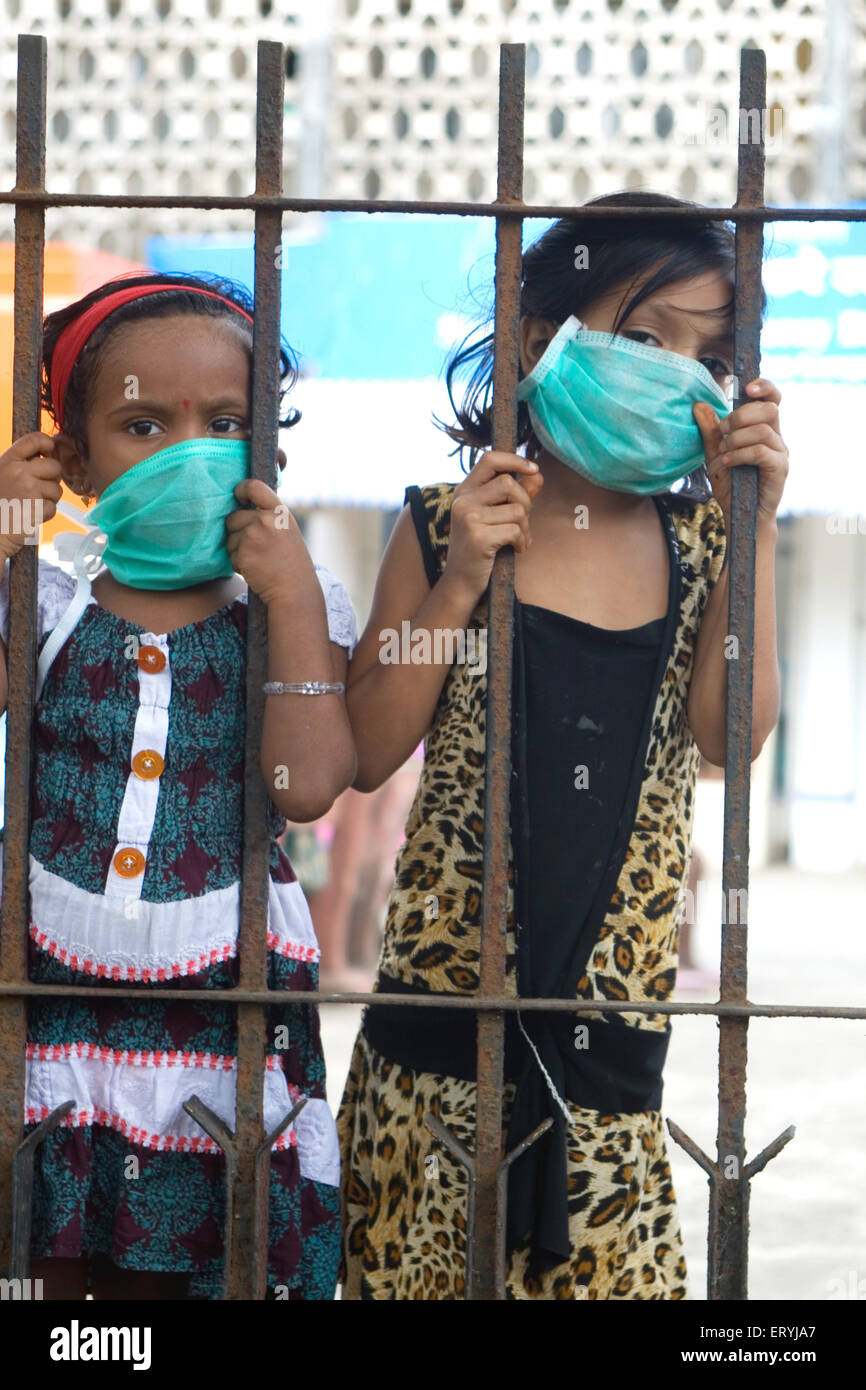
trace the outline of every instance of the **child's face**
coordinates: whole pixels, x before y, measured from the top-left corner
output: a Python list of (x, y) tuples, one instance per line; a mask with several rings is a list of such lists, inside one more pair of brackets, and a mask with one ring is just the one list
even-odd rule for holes
[[(733, 372), (733, 314), (725, 309), (732, 299), (732, 282), (720, 272), (706, 272), (663, 287), (643, 301), (619, 327), (618, 332), (626, 338), (687, 356), (701, 362), (724, 390)], [(620, 287), (580, 312), (581, 320), (590, 331), (611, 332), (622, 307), (644, 282), (652, 277), (657, 267), (653, 266), (637, 282)], [(557, 328), (548, 319), (526, 318), (521, 321), (521, 363), (527, 374), (539, 359)]]
[[(95, 377), (87, 419), (88, 456), (83, 460), (69, 440), (61, 453), (64, 481), (78, 493), (100, 495), (114, 479), (160, 450), (187, 440), (208, 436), (248, 440), (250, 436), (249, 405), (249, 351), (246, 339), (224, 321), (184, 314), (121, 326), (106, 342)], [(280, 452), (280, 467), (286, 460)]]

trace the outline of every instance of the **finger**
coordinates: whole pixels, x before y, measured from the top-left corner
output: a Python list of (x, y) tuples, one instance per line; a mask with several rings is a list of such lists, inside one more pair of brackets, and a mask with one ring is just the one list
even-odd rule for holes
[(693, 407), (694, 417), (700, 431), (706, 454), (708, 458), (714, 458), (721, 450), (723, 440), (721, 422), (715, 411), (705, 402), (697, 402)]
[(274, 510), (280, 503), (280, 499), (272, 489), (260, 479), (245, 478), (234, 488), (234, 494), (237, 500), (243, 502), (250, 502), (255, 506), (265, 509)]
[(59, 479), (62, 475), (62, 466), (57, 458), (49, 457), (42, 457), (37, 454), (32, 462), (31, 473), (33, 478), (45, 481), (49, 480), (53, 481)]
[(11, 451), (20, 457), (29, 458), (36, 455), (54, 452), (56, 436), (52, 436), (40, 431), (31, 431), (20, 436), (11, 446)]
[[(528, 517), (524, 507), (516, 503), (507, 503), (494, 506), (487, 506), (479, 507), (472, 515), (471, 524), (486, 528), (485, 532), (490, 528), (495, 529), (497, 525), (509, 523), (516, 523), (528, 530)], [(486, 533), (484, 539), (490, 538)]]
[(519, 479), (519, 484), (529, 496), (531, 503), (543, 487), (544, 481), (544, 477), (541, 471), (535, 474), (531, 474), (523, 476)]
[(750, 399), (757, 400), (765, 400), (777, 404), (781, 401), (781, 394), (779, 390), (772, 382), (759, 377), (748, 383), (746, 387)]
[(781, 437), (774, 431), (768, 430), (767, 425), (757, 425), (750, 428), (741, 428), (724, 437), (723, 446), (723, 454), (730, 454), (740, 449), (758, 445), (766, 445), (772, 450), (782, 453), (784, 447)]
[(755, 402), (749, 402), (734, 409), (721, 423), (722, 432), (727, 433), (744, 425), (751, 425), (765, 423), (776, 426), (779, 420), (779, 414), (777, 405), (773, 403)]
[(526, 490), (513, 475), (503, 473), (495, 476), (473, 492), (473, 502), (482, 502), (489, 505), (504, 501), (516, 502), (527, 508), (529, 504), (529, 500)]
[(490, 527), (490, 534), (488, 538), (497, 551), (504, 546), (511, 545), (517, 551), (521, 552), (526, 549), (529, 542), (520, 527), (514, 523), (509, 525), (498, 525)]
[(774, 466), (780, 460), (780, 451), (764, 444), (755, 444), (726, 453), (721, 460), (727, 466), (736, 466), (748, 463), (764, 468)]
[(462, 486), (468, 485), (472, 487), (480, 486), (489, 481), (498, 474), (502, 473), (532, 475), (538, 472), (538, 465), (532, 461), (515, 454), (491, 450), (484, 454), (473, 468)]
[(232, 512), (227, 515), (225, 519), (225, 523), (226, 527), (229, 532), (236, 532), (242, 530), (250, 525), (257, 523), (259, 514), (257, 510), (244, 508)]

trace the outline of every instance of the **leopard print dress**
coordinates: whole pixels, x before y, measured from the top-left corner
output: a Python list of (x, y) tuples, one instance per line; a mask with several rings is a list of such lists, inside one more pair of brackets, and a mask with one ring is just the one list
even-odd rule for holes
[[(431, 1110), (471, 1152), (474, 1146), (475, 1082), (410, 1070), (380, 1055), (360, 1031), (337, 1120), (341, 1146), (343, 1223), (342, 1297), (348, 1299), (462, 1299), (465, 1295), (466, 1172), (422, 1122)], [(665, 508), (679, 561), (679, 606), (674, 635), (653, 711), (634, 824), (617, 883), (575, 996), (582, 999), (665, 1001), (672, 993), (676, 976), (679, 905), (688, 870), (698, 752), (685, 713), (697, 633), (706, 602), (724, 564), (725, 538), (721, 507), (712, 499)], [(478, 988), (483, 852), (486, 681), (465, 662), (451, 666), (426, 741), (422, 773), (397, 857), (379, 973), (433, 992), (472, 992)], [(571, 1123), (567, 1152), (570, 1259), (541, 1275), (531, 1274), (528, 1246), (517, 1247), (507, 1258), (508, 1299), (684, 1299), (687, 1295), (685, 1260), (660, 1110), (605, 1115), (567, 1102)], [(421, 488), (430, 543), (440, 574), (447, 555), (453, 483)], [(516, 995), (513, 858), (509, 847), (506, 993)], [(624, 1012), (619, 1018), (630, 1027), (663, 1030), (669, 1026), (665, 1014)], [(487, 628), (486, 594), (470, 619), (470, 627)], [(505, 1086), (503, 1140), (515, 1089), (511, 1082)]]

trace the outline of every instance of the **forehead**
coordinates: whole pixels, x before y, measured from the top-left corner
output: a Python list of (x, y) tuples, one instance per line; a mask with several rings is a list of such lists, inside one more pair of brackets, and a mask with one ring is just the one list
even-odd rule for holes
[(224, 317), (215, 317), (185, 313), (120, 324), (107, 339), (99, 356), (98, 377), (104, 378), (106, 367), (139, 376), (146, 372), (154, 388), (161, 382), (176, 386), (180, 379), (188, 380), (204, 376), (212, 387), (218, 377), (221, 382), (227, 377), (246, 383), (250, 362), (251, 345), (245, 322)]
[[(682, 315), (691, 311), (707, 315), (717, 332), (733, 323), (733, 302), (734, 288), (732, 276), (718, 270), (708, 270), (664, 285), (647, 296), (636, 312), (650, 309), (659, 314)], [(651, 270), (626, 292), (626, 299), (652, 277), (655, 271)]]

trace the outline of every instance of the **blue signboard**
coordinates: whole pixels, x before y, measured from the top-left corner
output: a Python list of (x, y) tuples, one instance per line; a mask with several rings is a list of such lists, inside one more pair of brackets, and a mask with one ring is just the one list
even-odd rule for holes
[(794, 222), (770, 224), (767, 237), (768, 249), (762, 274), (768, 297), (768, 312), (761, 339), (767, 373), (779, 380), (836, 383), (863, 383), (866, 346), (866, 222)]
[[(415, 380), (438, 376), (447, 353), (490, 310), (494, 261), (494, 219), (416, 214), (326, 214), (317, 219), (313, 229), (287, 233), (282, 246), (282, 330), (302, 358), (305, 373), (330, 379)], [(866, 343), (866, 223), (787, 222), (767, 224), (764, 278), (769, 304), (762, 337), (767, 370), (781, 380), (862, 381), (862, 356)], [(153, 238), (148, 245), (148, 262), (157, 270), (219, 273), (253, 286), (253, 257), (251, 237), (215, 243), (213, 239)], [(536, 239), (551, 223), (534, 219), (524, 223), (524, 245)]]

